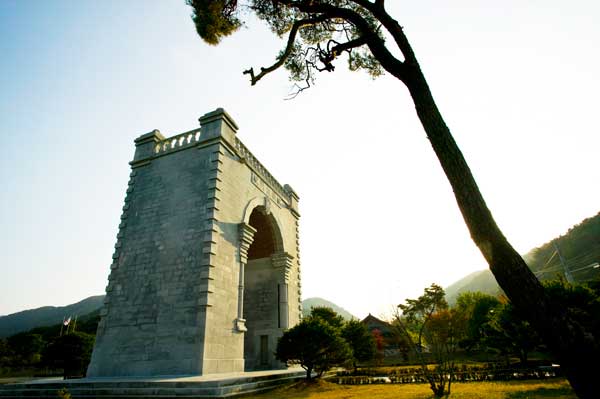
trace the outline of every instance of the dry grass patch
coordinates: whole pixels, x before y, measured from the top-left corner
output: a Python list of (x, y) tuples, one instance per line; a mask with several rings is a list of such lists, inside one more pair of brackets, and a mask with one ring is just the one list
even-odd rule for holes
[[(431, 399), (435, 398), (426, 384), (395, 384), (349, 385), (340, 385), (320, 380), (309, 384), (303, 382), (261, 394), (246, 397), (246, 399), (384, 399)], [(492, 382), (453, 383), (451, 399), (533, 399), (542, 398), (565, 399), (573, 399), (577, 398), (566, 381), (561, 379), (556, 380), (534, 381)]]

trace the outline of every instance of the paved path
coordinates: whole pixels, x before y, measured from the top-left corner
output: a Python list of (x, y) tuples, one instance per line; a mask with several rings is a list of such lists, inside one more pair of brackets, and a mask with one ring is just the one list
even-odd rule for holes
[(254, 378), (258, 377), (288, 374), (291, 372), (299, 372), (304, 371), (300, 366), (282, 370), (271, 370), (244, 372), (228, 373), (212, 374), (200, 376), (188, 375), (190, 376), (168, 376), (146, 377), (98, 377), (92, 378), (70, 379), (65, 380), (61, 377), (49, 377), (37, 379), (24, 378), (22, 381), (14, 381), (18, 378), (11, 379), (11, 383), (42, 384), (52, 382), (72, 383), (93, 382), (137, 382), (141, 381), (150, 382), (200, 382), (219, 381), (244, 378)]

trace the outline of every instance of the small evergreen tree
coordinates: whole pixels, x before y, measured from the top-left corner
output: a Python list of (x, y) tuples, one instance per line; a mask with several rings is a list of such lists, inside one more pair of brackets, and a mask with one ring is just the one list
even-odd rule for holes
[[(600, 337), (600, 281), (592, 281), (587, 284), (572, 284), (562, 279), (546, 281), (544, 285), (555, 306), (559, 306), (565, 309), (573, 319), (577, 320), (582, 325), (586, 327), (587, 331), (591, 331), (595, 337)], [(597, 345), (600, 346), (600, 341)]]
[(337, 329), (341, 329), (344, 325), (344, 318), (337, 313), (332, 308), (324, 306), (317, 306), (312, 308), (311, 309), (310, 316), (314, 318), (319, 318), (333, 327)]
[(319, 377), (331, 367), (345, 363), (352, 357), (352, 351), (349, 345), (340, 335), (340, 331), (320, 318), (309, 316), (288, 331), (279, 339), (275, 355), (277, 359), (288, 364), (298, 364), (306, 370), (306, 381), (311, 381), (313, 371)]
[(357, 320), (354, 319), (346, 322), (342, 330), (342, 336), (350, 346), (352, 350), (352, 361), (354, 369), (356, 370), (358, 362), (365, 362), (371, 360), (374, 356), (376, 352), (376, 346), (375, 341), (368, 329), (366, 325)]
[(488, 347), (495, 349), (504, 355), (513, 354), (519, 357), (522, 366), (526, 365), (529, 353), (541, 344), (540, 338), (529, 322), (521, 316), (510, 302), (500, 304), (500, 305), (493, 309), (490, 318), (485, 329), (486, 336), (484, 341)]
[(45, 349), (43, 356), (43, 362), (50, 367), (56, 369), (63, 369), (64, 380), (70, 377), (76, 377), (85, 375), (87, 366), (90, 360), (95, 338), (93, 335), (79, 332), (74, 332), (60, 336), (52, 341)]
[(460, 346), (468, 350), (476, 348), (481, 344), (484, 337), (485, 326), (488, 322), (493, 314), (493, 310), (500, 305), (499, 299), (493, 296), (478, 291), (472, 292), (462, 292), (457, 298), (455, 307), (460, 313), (464, 315), (467, 324), (465, 337), (460, 341)]

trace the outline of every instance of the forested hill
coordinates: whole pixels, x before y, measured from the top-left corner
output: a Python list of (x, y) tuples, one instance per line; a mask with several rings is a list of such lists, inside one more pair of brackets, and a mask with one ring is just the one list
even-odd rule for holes
[(446, 298), (450, 304), (453, 304), (458, 295), (463, 292), (473, 291), (477, 291), (496, 296), (502, 292), (493, 275), (489, 269), (484, 269), (472, 273), (462, 278), (444, 289), (446, 294)]
[(98, 309), (102, 306), (104, 295), (99, 295), (87, 298), (77, 303), (61, 307), (47, 306), (35, 309), (23, 311), (5, 316), (0, 316), (0, 338), (6, 337), (22, 331), (26, 331), (38, 327), (55, 325), (62, 322), (63, 317), (75, 316), (77, 315), (81, 316), (86, 315)]
[[(533, 249), (524, 255), (524, 259), (537, 276), (542, 280), (554, 279), (559, 277), (570, 278), (577, 283), (600, 281), (600, 267), (593, 267), (600, 262), (600, 213), (594, 216), (586, 219), (574, 226), (566, 233), (545, 244)], [(461, 292), (470, 291), (481, 291), (495, 296), (501, 291), (490, 270), (486, 269), (472, 273), (454, 283), (445, 289), (448, 299), (451, 303)], [(562, 266), (566, 264), (566, 271)]]
[(558, 275), (564, 275), (564, 271), (560, 257), (561, 255), (566, 268), (576, 282), (585, 282), (591, 280), (598, 280), (600, 276), (600, 269), (592, 266), (600, 261), (600, 212), (596, 216), (586, 219), (573, 227), (565, 234), (531, 251), (525, 255), (525, 260), (534, 272), (543, 279), (549, 279), (554, 278)]

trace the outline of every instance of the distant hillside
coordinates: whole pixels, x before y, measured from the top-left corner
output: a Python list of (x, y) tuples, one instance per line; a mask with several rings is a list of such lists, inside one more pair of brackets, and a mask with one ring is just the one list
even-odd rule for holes
[(589, 267), (600, 262), (600, 212), (595, 216), (584, 220), (570, 229), (566, 233), (543, 245), (530, 251), (525, 258), (531, 269), (543, 279), (552, 279), (559, 275), (565, 275), (565, 271), (561, 263), (560, 256), (556, 251), (557, 247), (568, 271), (575, 282), (582, 282), (600, 279), (600, 268)]
[[(7, 337), (17, 333), (34, 329), (38, 329), (37, 333), (45, 334), (53, 329), (60, 328), (60, 323), (65, 316), (73, 316), (78, 315), (80, 318), (78, 322), (79, 327), (78, 330), (83, 330), (90, 333), (95, 333), (95, 326), (98, 320), (98, 310), (102, 307), (104, 295), (100, 295), (87, 298), (77, 303), (61, 307), (56, 307), (48, 306), (16, 313), (0, 317), (0, 338)], [(320, 306), (330, 307), (347, 320), (357, 318), (341, 307), (331, 302), (324, 299), (315, 297), (306, 299), (302, 302), (303, 308), (303, 315), (309, 315), (311, 307)], [(90, 324), (88, 332), (84, 323)]]
[[(542, 280), (554, 279), (558, 277), (569, 278), (578, 283), (600, 280), (600, 267), (593, 266), (600, 263), (600, 213), (584, 220), (570, 229), (564, 234), (537, 248), (533, 249), (524, 255), (524, 259), (537, 276)], [(486, 269), (470, 274), (449, 286), (445, 289), (448, 302), (453, 303), (460, 292), (473, 291), (479, 291), (494, 295), (502, 292), (491, 272)], [(566, 266), (566, 272), (563, 262)], [(563, 259), (562, 263), (560, 255)]]
[(445, 289), (447, 301), (451, 304), (453, 304), (460, 293), (470, 291), (478, 291), (495, 296), (502, 292), (493, 275), (489, 269), (486, 269), (474, 272), (459, 280), (446, 288)]
[(303, 316), (309, 316), (310, 312), (313, 307), (329, 307), (331, 308), (340, 315), (346, 320), (357, 319), (357, 318), (343, 308), (333, 303), (322, 298), (316, 297), (308, 298), (302, 301), (303, 311), (302, 310)]
[(104, 294), (87, 298), (77, 303), (61, 307), (47, 306), (35, 309), (23, 311), (5, 316), (0, 316), (0, 338), (10, 336), (17, 333), (39, 327), (50, 326), (60, 323), (65, 316), (86, 315), (100, 308), (103, 304)]

